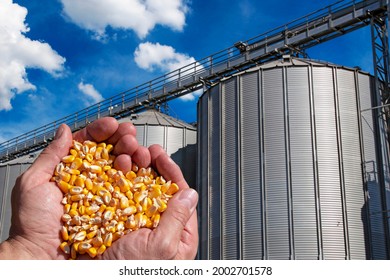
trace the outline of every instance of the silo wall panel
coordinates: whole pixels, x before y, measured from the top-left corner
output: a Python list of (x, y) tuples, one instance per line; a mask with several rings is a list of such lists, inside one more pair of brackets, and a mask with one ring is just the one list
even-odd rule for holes
[(239, 162), (238, 153), (239, 149), (238, 134), (239, 129), (238, 124), (238, 100), (237, 77), (227, 81), (222, 88), (222, 111), (225, 112), (221, 121), (222, 133), (221, 137), (222, 141), (222, 167), (221, 171), (222, 193), (222, 229), (223, 233), (222, 254), (223, 259), (240, 259), (238, 250), (239, 246), (239, 227), (240, 223), (239, 218), (240, 213), (239, 200), (239, 193), (240, 189), (238, 171), (239, 173)]
[(266, 215), (267, 253), (269, 259), (289, 259), (290, 257), (289, 211), (288, 206), (288, 188), (286, 158), (286, 137), (284, 103), (283, 70), (281, 67), (268, 70), (264, 70), (263, 76), (264, 76), (263, 84), (264, 88), (263, 104), (264, 116), (264, 145), (265, 185)]
[(209, 157), (209, 166), (212, 171), (209, 175), (209, 208), (210, 206), (209, 215), (209, 230), (210, 250), (209, 255), (210, 259), (221, 259), (221, 245), (222, 241), (221, 224), (221, 201), (222, 197), (221, 176), (221, 143), (220, 110), (221, 112), (220, 103), (221, 95), (220, 88), (218, 87), (211, 92), (212, 97), (209, 101), (209, 132), (210, 136), (208, 149)]
[(158, 144), (162, 146), (165, 150), (167, 148), (166, 143), (166, 127), (162, 126), (148, 126), (145, 128), (146, 130), (147, 135), (146, 140), (146, 146), (148, 147), (153, 144)]
[(294, 251), (295, 259), (315, 259), (319, 258), (318, 221), (318, 215), (316, 207), (317, 186), (314, 171), (314, 160), (312, 120), (311, 100), (310, 73), (309, 68), (305, 67), (287, 68), (287, 79), (286, 81), (288, 85), (287, 92), (289, 123), (289, 149), (291, 168), (290, 174), (291, 178), (292, 200), (292, 213), (294, 233)]
[(242, 75), (240, 82), (240, 94), (241, 98), (240, 105), (240, 116), (241, 120), (240, 124), (241, 130), (240, 138), (241, 144), (240, 156), (241, 174), (241, 181), (242, 187), (241, 191), (242, 207), (242, 255), (243, 259), (264, 259), (264, 213), (263, 208), (264, 206), (262, 166), (262, 147), (260, 139), (262, 138), (261, 129), (262, 110), (260, 104), (260, 92), (261, 76), (258, 71)]
[(316, 139), (318, 174), (319, 193), (320, 197), (321, 225), (323, 244), (323, 257), (326, 259), (342, 259), (345, 257), (344, 234), (343, 212), (341, 200), (340, 172), (336, 120), (334, 86), (335, 85), (333, 73), (333, 69), (326, 67), (313, 67), (313, 91), (315, 111)]
[[(199, 227), (199, 250), (198, 255), (200, 259), (210, 259), (209, 254), (209, 217), (209, 210), (211, 207), (209, 200), (209, 185), (209, 156), (201, 156), (198, 151), (197, 156), (198, 167), (200, 170), (197, 174), (197, 179), (199, 199), (203, 203), (198, 203)], [(197, 134), (198, 140), (199, 150), (208, 153), (209, 137), (209, 118), (207, 96), (205, 97), (207, 98), (199, 99), (198, 106), (198, 129), (203, 129)]]

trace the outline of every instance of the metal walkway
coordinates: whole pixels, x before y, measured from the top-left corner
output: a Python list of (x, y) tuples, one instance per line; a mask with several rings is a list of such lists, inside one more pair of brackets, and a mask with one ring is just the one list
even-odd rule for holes
[(56, 130), (60, 124), (65, 123), (74, 131), (78, 130), (94, 120), (104, 116), (111, 116), (119, 118), (135, 113), (151, 106), (157, 106), (178, 97), (213, 84), (225, 77), (271, 60), (279, 58), (286, 54), (301, 54), (306, 49), (350, 32), (370, 24), (373, 17), (387, 20), (389, 0), (356, 0), (352, 1), (340, 1), (293, 21), (243, 42), (239, 42), (228, 48), (133, 88), (73, 114), (21, 135), (0, 144), (0, 163), (42, 148), (53, 139)]

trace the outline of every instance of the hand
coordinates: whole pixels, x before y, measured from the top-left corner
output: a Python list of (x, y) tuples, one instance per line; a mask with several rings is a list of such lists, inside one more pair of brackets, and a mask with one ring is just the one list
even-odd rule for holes
[[(72, 135), (68, 126), (64, 125), (60, 126), (53, 141), (40, 155), (29, 169), (18, 178), (12, 193), (12, 219), (9, 239), (0, 245), (0, 259), (63, 259), (69, 257), (61, 252), (58, 247), (61, 241), (59, 233), (63, 211), (63, 207), (60, 203), (63, 195), (54, 182), (50, 182), (54, 169), (63, 157), (67, 155), (73, 139), (80, 141), (91, 140), (98, 142), (104, 141), (115, 146), (113, 153), (117, 156), (113, 166), (125, 172), (131, 169), (132, 161), (136, 162), (139, 166), (147, 167), (151, 164), (160, 173), (168, 179), (175, 180), (183, 191), (178, 193), (171, 199), (167, 211), (162, 216), (159, 228), (154, 231), (144, 229), (129, 234), (113, 243), (113, 246), (107, 249), (101, 258), (137, 258), (141, 259), (154, 258), (194, 258), (198, 242), (195, 207), (197, 200), (197, 195), (195, 191), (189, 189), (179, 169), (160, 147), (154, 146), (149, 149), (138, 145), (135, 136), (135, 127), (129, 123), (118, 124), (114, 118), (103, 118), (98, 120)], [(166, 250), (162, 251), (165, 243)], [(158, 248), (150, 248), (157, 245)]]

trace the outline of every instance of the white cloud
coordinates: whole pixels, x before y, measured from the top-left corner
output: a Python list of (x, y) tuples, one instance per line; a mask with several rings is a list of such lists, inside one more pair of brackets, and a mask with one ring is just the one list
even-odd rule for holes
[(27, 14), (27, 9), (18, 5), (13, 3), (12, 0), (0, 0), (0, 110), (11, 110), (12, 106), (11, 101), (15, 96), (28, 90), (34, 90), (37, 88), (28, 81), (26, 70), (28, 68), (35, 68), (43, 70), (54, 76), (58, 76), (63, 70), (63, 65), (66, 59), (59, 55), (51, 48), (49, 44), (31, 40), (24, 35), (30, 30), (25, 22), (25, 18)]
[(86, 95), (88, 102), (87, 100), (87, 105), (92, 105), (101, 101), (104, 99), (102, 95), (95, 89), (93, 85), (89, 84), (85, 84), (82, 82), (81, 81), (78, 85), (78, 89), (85, 95)]
[(185, 66), (192, 63), (196, 61), (194, 58), (182, 53), (177, 53), (173, 47), (156, 43), (145, 42), (140, 44), (135, 51), (134, 56), (136, 64), (141, 68), (149, 71), (153, 71), (157, 68), (163, 71), (167, 71), (169, 72)]
[[(146, 70), (151, 71), (159, 70), (165, 72), (171, 72), (180, 68), (182, 68), (181, 71), (182, 75), (191, 75), (195, 70), (198, 71), (203, 68), (203, 67), (196, 63), (196, 70), (194, 67), (196, 61), (195, 58), (188, 56), (188, 55), (176, 52), (176, 51), (173, 47), (156, 43), (145, 42), (140, 44), (136, 49), (134, 53), (134, 58), (137, 65), (141, 68)], [(195, 100), (196, 97), (200, 95), (199, 91), (195, 91), (197, 92), (187, 94), (181, 97), (180, 98), (184, 101), (190, 101)], [(185, 66), (189, 65), (189, 67)]]
[(188, 11), (186, 0), (93, 0), (61, 0), (63, 6), (63, 10), (65, 14), (69, 19), (82, 28), (94, 32), (96, 38), (105, 38), (105, 30), (108, 26), (118, 29), (130, 29), (137, 33), (139, 38), (144, 38), (157, 24), (166, 26), (174, 30), (181, 31), (185, 24), (185, 16)]

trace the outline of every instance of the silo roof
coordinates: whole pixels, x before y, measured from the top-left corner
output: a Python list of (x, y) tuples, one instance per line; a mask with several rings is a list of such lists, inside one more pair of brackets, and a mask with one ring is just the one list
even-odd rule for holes
[(185, 128), (193, 130), (197, 129), (192, 125), (180, 120), (153, 109), (149, 109), (140, 113), (130, 115), (130, 116), (118, 121), (130, 121), (135, 125), (146, 125), (167, 126)]
[[(320, 67), (334, 67), (352, 70), (359, 70), (359, 72), (363, 72), (368, 74), (369, 73), (363, 71), (359, 68), (356, 68), (344, 66), (324, 61), (309, 59), (299, 58), (288, 55), (287, 55), (283, 57), (284, 58), (274, 60), (258, 66), (257, 67), (253, 67), (249, 69), (242, 72), (237, 73), (234, 75), (239, 75), (243, 73), (244, 72), (248, 72), (257, 71), (260, 69), (266, 69), (279, 67), (300, 66), (306, 66), (310, 65)], [(230, 77), (226, 78), (227, 79)]]

